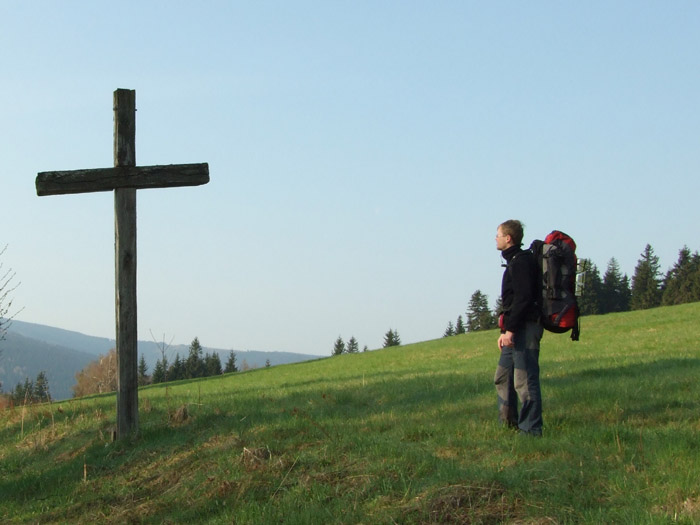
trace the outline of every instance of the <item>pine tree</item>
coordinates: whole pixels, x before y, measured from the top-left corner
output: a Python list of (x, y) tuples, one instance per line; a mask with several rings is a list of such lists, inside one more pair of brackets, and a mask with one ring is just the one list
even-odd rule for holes
[(467, 331), (470, 332), (489, 329), (495, 326), (493, 315), (489, 308), (488, 301), (488, 297), (479, 290), (476, 290), (472, 295), (467, 313)]
[(235, 353), (232, 349), (229, 354), (229, 356), (224, 369), (224, 373), (237, 372), (238, 370), (237, 366), (236, 365), (236, 357)]
[(450, 320), (448, 324), (448, 325), (444, 333), (443, 332), (443, 337), (450, 337), (455, 335), (455, 329), (453, 324)]
[(603, 278), (601, 309), (601, 313), (620, 312), (629, 310), (629, 299), (630, 295), (629, 282), (627, 275), (621, 275), (619, 264), (613, 256), (610, 260)]
[(142, 353), (138, 366), (138, 382), (139, 386), (143, 386), (148, 384), (148, 378), (147, 374), (148, 368), (145, 359), (145, 357)]
[(661, 299), (659, 258), (655, 255), (652, 246), (647, 244), (636, 266), (634, 275), (632, 279), (632, 283), (630, 307), (634, 310), (638, 310), (652, 308), (660, 305)]
[(341, 336), (338, 336), (338, 337), (335, 343), (332, 354), (334, 356), (340, 355), (344, 352), (345, 348), (345, 344)]
[(401, 344), (400, 338), (398, 332), (391, 329), (385, 334), (383, 347), (385, 348), (395, 346), (400, 346)]
[[(32, 393), (26, 391), (26, 380), (24, 385), (19, 381), (11, 392), (11, 397), (15, 405), (24, 404), (30, 400), (26, 398), (31, 398)], [(32, 389), (33, 391), (33, 384)]]
[(622, 280), (620, 291), (620, 295), (621, 305), (622, 311), (630, 311), (631, 293), (630, 278), (624, 273)]
[(47, 377), (45, 372), (41, 371), (37, 376), (36, 380), (34, 384), (34, 399), (39, 402), (51, 401), (51, 397), (49, 389), (49, 385)]
[(17, 384), (11, 395), (14, 402), (18, 405), (30, 404), (34, 402), (35, 398), (34, 383), (27, 377), (22, 385), (19, 381)]
[(359, 345), (355, 337), (353, 336), (352, 336), (346, 345), (346, 353), (358, 353), (359, 351)]
[(503, 311), (503, 304), (501, 295), (499, 294), (496, 300), (493, 311), (493, 315), (496, 322)]
[(679, 252), (679, 256), (677, 261), (674, 265), (667, 273), (664, 279), (662, 298), (662, 305), (673, 305), (686, 303), (700, 300), (700, 287), (694, 285), (696, 281), (694, 277), (700, 272), (700, 254), (696, 251), (693, 255), (685, 245)]
[(184, 379), (186, 378), (185, 362), (181, 358), (178, 352), (172, 364), (168, 369), (167, 374), (167, 381), (174, 381)]
[(459, 335), (464, 334), (466, 333), (466, 329), (464, 324), (463, 317), (459, 314), (457, 321), (455, 329), (455, 335)]
[(602, 303), (603, 285), (598, 268), (590, 259), (581, 259), (581, 263), (583, 279), (582, 293), (578, 300), (580, 315), (595, 315), (602, 312)]
[(700, 254), (696, 251), (692, 258), (692, 263), (693, 269), (689, 276), (691, 283), (690, 290), (691, 288), (690, 301), (700, 301)]
[(155, 384), (161, 383), (166, 381), (166, 374), (168, 367), (167, 358), (163, 355), (162, 359), (158, 360), (155, 365), (152, 377), (152, 382)]
[(212, 364), (211, 369), (213, 372), (212, 376), (213, 375), (221, 375), (223, 372), (223, 370), (219, 354), (217, 353), (213, 353), (212, 358)]
[(212, 354), (206, 353), (204, 360), (205, 376), (210, 377), (220, 375), (224, 372), (223, 371), (221, 363), (220, 358), (217, 352), (213, 352)]
[(189, 355), (185, 363), (185, 379), (195, 378), (202, 377), (204, 376), (205, 367), (203, 357), (203, 350), (197, 337), (195, 337), (191, 343), (189, 349)]

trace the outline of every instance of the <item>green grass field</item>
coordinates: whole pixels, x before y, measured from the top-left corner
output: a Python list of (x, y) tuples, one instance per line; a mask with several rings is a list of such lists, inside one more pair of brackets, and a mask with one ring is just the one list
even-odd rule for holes
[(522, 437), (497, 425), (496, 397), (492, 382), (498, 356), (496, 331), (482, 332), (370, 352), (144, 388), (140, 392), (140, 437), (131, 441), (111, 442), (115, 413), (115, 395), (103, 395), (47, 405), (14, 408), (0, 413), (0, 518), (3, 523), (151, 523), (321, 524), (502, 523), (700, 523), (700, 303), (582, 319), (582, 341), (572, 343), (566, 335), (545, 334), (541, 356), (545, 427), (543, 439)]

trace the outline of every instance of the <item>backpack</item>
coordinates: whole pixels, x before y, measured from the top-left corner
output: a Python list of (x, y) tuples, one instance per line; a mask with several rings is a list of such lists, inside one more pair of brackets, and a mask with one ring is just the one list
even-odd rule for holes
[(542, 240), (535, 240), (531, 243), (530, 251), (534, 254), (538, 270), (539, 305), (542, 325), (546, 330), (556, 333), (564, 333), (571, 330), (571, 337), (572, 341), (578, 341), (580, 333), (579, 310), (575, 293), (576, 285), (577, 258), (575, 253), (576, 245), (573, 239), (563, 232), (554, 230)]

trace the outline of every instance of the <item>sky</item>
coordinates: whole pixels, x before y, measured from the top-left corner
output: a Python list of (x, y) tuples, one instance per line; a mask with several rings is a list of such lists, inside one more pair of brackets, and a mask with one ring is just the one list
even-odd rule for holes
[(388, 329), (396, 330), (404, 344), (440, 338), (449, 322), (466, 315), (470, 296), (478, 289), (495, 304), (503, 269), (494, 238), (499, 223), (515, 217), (525, 223), (525, 244), (558, 228), (576, 239), (579, 257), (591, 258), (602, 274), (613, 256), (630, 279), (646, 243), (651, 245), (665, 273), (677, 260), (680, 248), (700, 249), (698, 195), (700, 191), (700, 2), (550, 2), (400, 1), (121, 1), (40, 1), (0, 0), (0, 192), (2, 265), (15, 273), (14, 307), (17, 319), (114, 339), (114, 207), (113, 192), (37, 197), (34, 184), (37, 172), (113, 166), (113, 92), (120, 88), (136, 90), (136, 165), (209, 163), (211, 181), (206, 186), (138, 191), (138, 339), (188, 344), (196, 337), (207, 348), (280, 351), (329, 356), (337, 339), (355, 337), (361, 347), (379, 348)]

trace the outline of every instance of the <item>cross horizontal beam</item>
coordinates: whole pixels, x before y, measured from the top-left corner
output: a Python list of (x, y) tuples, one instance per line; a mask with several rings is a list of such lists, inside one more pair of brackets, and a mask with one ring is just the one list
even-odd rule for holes
[(38, 173), (36, 180), (36, 190), (38, 196), (85, 193), (92, 192), (111, 191), (118, 188), (126, 188), (145, 189), (203, 185), (209, 182), (209, 170), (208, 163), (192, 164), (120, 167), (66, 171), (51, 171)]

